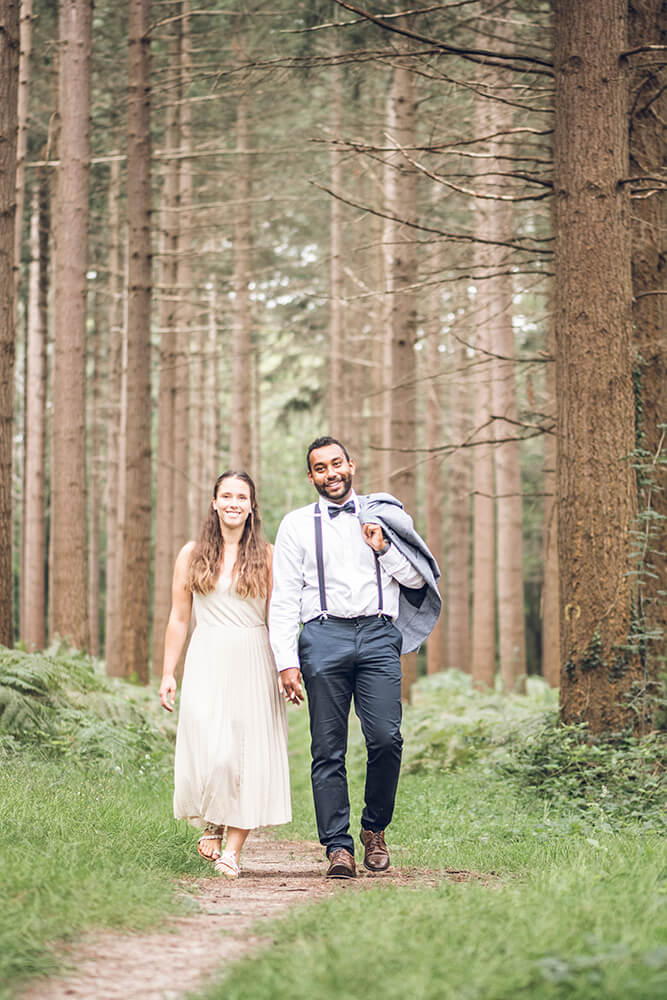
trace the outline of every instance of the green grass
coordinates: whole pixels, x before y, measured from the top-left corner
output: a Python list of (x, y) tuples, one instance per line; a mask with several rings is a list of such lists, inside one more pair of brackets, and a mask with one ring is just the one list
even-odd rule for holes
[[(404, 889), (381, 884), (363, 893), (339, 891), (332, 900), (307, 907), (261, 929), (275, 942), (257, 957), (241, 961), (221, 982), (199, 995), (210, 1000), (288, 1000), (339, 1000), (390, 1000), (416, 997), (429, 1000), (512, 1000), (518, 998), (601, 1000), (647, 1000), (667, 993), (667, 929), (665, 919), (667, 852), (651, 816), (610, 826), (602, 808), (578, 801), (575, 807), (537, 795), (507, 775), (501, 763), (542, 727), (553, 700), (540, 689), (527, 698), (498, 703), (495, 695), (472, 696), (454, 679), (423, 683), (405, 720), (407, 772), (401, 777), (396, 816), (387, 835), (396, 864), (434, 869), (455, 868), (497, 875), (485, 882), (447, 883), (433, 889)], [(294, 821), (280, 836), (313, 838), (315, 829), (308, 777), (307, 716), (304, 710), (290, 712)], [(352, 831), (358, 830), (363, 784), (363, 747), (356, 723), (350, 733), (349, 771), (353, 806)]]
[[(339, 892), (330, 900), (295, 910), (262, 930), (275, 942), (255, 958), (243, 960), (202, 997), (352, 1000), (399, 997), (504, 1000), (516, 998), (642, 1000), (667, 994), (667, 933), (665, 923), (667, 855), (661, 831), (661, 767), (655, 748), (587, 752), (566, 732), (561, 739), (553, 730), (553, 696), (536, 684), (527, 698), (474, 695), (465, 679), (449, 676), (421, 682), (405, 719), (406, 750), (395, 819), (387, 836), (396, 864), (406, 867), (466, 869), (495, 877), (461, 884), (444, 881), (435, 889), (394, 888), (382, 883), (365, 892)], [(10, 723), (2, 736), (3, 711), (0, 703), (0, 886), (0, 998), (10, 998), (27, 977), (57, 970), (56, 942), (71, 939), (92, 928), (147, 928), (186, 905), (176, 892), (178, 876), (202, 873), (194, 848), (196, 831), (171, 819), (171, 741), (155, 706), (155, 693), (96, 680), (80, 660), (26, 661), (13, 656), (0, 665)], [(310, 783), (307, 710), (289, 710), (294, 822), (278, 831), (282, 837), (316, 839)], [(362, 806), (364, 750), (357, 724), (350, 732), (349, 768), (355, 836)], [(53, 688), (36, 681), (43, 668), (58, 676)], [(25, 735), (19, 712), (29, 720)]]
[(70, 654), (32, 655), (0, 649), (0, 956), (0, 998), (14, 996), (19, 983), (34, 975), (53, 973), (59, 965), (54, 942), (71, 939), (92, 927), (115, 928), (147, 928), (166, 913), (184, 907), (177, 895), (174, 876), (202, 873), (193, 848), (196, 833), (189, 825), (172, 820), (172, 736), (155, 707), (155, 692), (107, 681), (87, 658)]
[(163, 769), (117, 773), (90, 764), (85, 770), (71, 761), (49, 761), (26, 757), (3, 760), (0, 802), (0, 881), (3, 903), (0, 909), (0, 985), (0, 996), (11, 996), (10, 988), (30, 975), (53, 972), (58, 964), (48, 944), (51, 940), (72, 938), (91, 926), (147, 928), (163, 912), (176, 910), (173, 876), (190, 872), (200, 874), (189, 827), (171, 820), (171, 776)]

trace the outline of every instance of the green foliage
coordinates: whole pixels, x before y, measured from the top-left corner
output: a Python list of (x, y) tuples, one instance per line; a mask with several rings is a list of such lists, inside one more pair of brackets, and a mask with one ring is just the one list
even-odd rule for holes
[(155, 691), (102, 677), (89, 657), (64, 649), (37, 655), (0, 647), (0, 763), (3, 779), (0, 785), (0, 879), (4, 901), (0, 913), (0, 1000), (15, 996), (16, 985), (30, 976), (53, 973), (60, 961), (48, 942), (70, 938), (92, 927), (149, 927), (158, 916), (181, 908), (172, 877), (202, 870), (194, 850), (195, 830), (171, 818), (173, 721), (153, 719), (157, 713)]
[(44, 653), (29, 653), (0, 647), (0, 753), (7, 755), (29, 748), (45, 757), (73, 756), (79, 759), (98, 759), (109, 765), (121, 767), (129, 760), (150, 759), (164, 754), (172, 744), (169, 729), (151, 719), (145, 707), (146, 695), (139, 689), (119, 681), (114, 682), (98, 673), (90, 657), (71, 651), (51, 655)]
[(455, 884), (444, 881), (434, 889), (405, 889), (378, 884), (364, 892), (341, 891), (325, 902), (305, 908), (298, 916), (260, 928), (274, 943), (257, 958), (242, 960), (223, 981), (202, 994), (210, 1000), (257, 1000), (263, 996), (278, 1000), (321, 1000), (377, 998), (396, 1000), (417, 996), (421, 1000), (508, 1000), (522, 996), (544, 1000), (645, 1000), (663, 995), (667, 952), (661, 940), (658, 916), (660, 847), (657, 843), (642, 852), (620, 843), (598, 850), (586, 844), (571, 851), (566, 866), (543, 864), (529, 881)]
[(101, 759), (78, 761), (70, 754), (49, 760), (24, 747), (2, 760), (3, 779), (0, 785), (0, 879), (4, 904), (0, 910), (0, 999), (6, 1000), (17, 995), (16, 986), (30, 976), (55, 973), (61, 961), (52, 942), (71, 939), (93, 927), (150, 929), (156, 919), (179, 909), (174, 876), (202, 871), (194, 849), (195, 830), (172, 819), (171, 806), (172, 782), (169, 768), (154, 761), (148, 770), (123, 759), (124, 766), (106, 767)]
[[(242, 960), (219, 982), (200, 994), (208, 1000), (256, 1000), (260, 997), (289, 1000), (383, 997), (387, 1000), (416, 996), (428, 1000), (506, 1000), (523, 996), (545, 1000), (644, 1000), (664, 996), (667, 968), (664, 940), (665, 841), (645, 820), (650, 810), (656, 818), (660, 804), (656, 790), (640, 823), (630, 810), (615, 817), (614, 830), (598, 809), (581, 808), (581, 790), (545, 785), (536, 759), (530, 772), (526, 755), (543, 746), (542, 768), (548, 768), (550, 752), (564, 768), (570, 755), (585, 774), (579, 741), (569, 749), (565, 735), (560, 750), (541, 745), (545, 731), (556, 735), (555, 693), (529, 680), (529, 695), (505, 698), (494, 692), (476, 693), (465, 676), (451, 673), (425, 678), (413, 689), (414, 704), (406, 708), (404, 722), (406, 766), (399, 787), (396, 814), (387, 835), (394, 862), (410, 873), (418, 865), (435, 878), (445, 867), (472, 872), (470, 881), (459, 883), (446, 880), (426, 889), (417, 874), (411, 888), (390, 886), (380, 877), (364, 893), (343, 886), (327, 900), (257, 930), (273, 942), (258, 956)], [(290, 739), (295, 822), (280, 835), (313, 837), (314, 823), (308, 785), (307, 715), (303, 710), (290, 712)], [(355, 719), (351, 725), (348, 766), (353, 812), (351, 830), (357, 832), (363, 791), (364, 745)], [(650, 772), (658, 752), (628, 740), (605, 765), (626, 772), (625, 795), (642, 752)], [(602, 779), (601, 754), (593, 755), (598, 767), (589, 784)]]
[(557, 710), (557, 694), (538, 677), (527, 678), (528, 695), (505, 696), (499, 691), (478, 692), (474, 690), (471, 677), (458, 671), (451, 670), (421, 679), (412, 691), (412, 706), (406, 718), (404, 768), (405, 772), (434, 771), (447, 771), (498, 752), (541, 724), (545, 718), (555, 718)]
[(611, 827), (620, 819), (645, 819), (648, 826), (665, 826), (665, 780), (667, 772), (664, 735), (656, 732), (640, 740), (628, 734), (590, 741), (586, 725), (559, 726), (555, 719), (549, 721), (523, 743), (517, 744), (507, 759), (500, 764), (501, 770), (529, 792), (538, 794), (564, 807), (577, 808), (598, 816), (606, 826)]

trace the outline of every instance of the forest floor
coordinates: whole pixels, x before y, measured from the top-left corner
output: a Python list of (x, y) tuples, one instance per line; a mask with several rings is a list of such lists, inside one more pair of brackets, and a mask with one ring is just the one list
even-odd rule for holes
[(363, 890), (379, 884), (424, 889), (444, 881), (494, 880), (494, 876), (452, 869), (438, 870), (392, 867), (388, 872), (376, 876), (359, 867), (357, 880), (325, 880), (326, 865), (321, 845), (313, 841), (276, 841), (260, 833), (249, 839), (243, 854), (243, 872), (239, 881), (230, 881), (216, 875), (178, 880), (183, 894), (195, 911), (194, 915), (171, 919), (162, 928), (151, 933), (125, 933), (95, 930), (58, 955), (68, 971), (58, 978), (33, 980), (20, 994), (21, 1000), (66, 1000), (74, 997), (98, 1000), (177, 1000), (214, 978), (219, 980), (231, 963), (271, 943), (271, 937), (253, 929), (259, 920), (268, 920), (294, 906), (330, 897), (337, 893)]

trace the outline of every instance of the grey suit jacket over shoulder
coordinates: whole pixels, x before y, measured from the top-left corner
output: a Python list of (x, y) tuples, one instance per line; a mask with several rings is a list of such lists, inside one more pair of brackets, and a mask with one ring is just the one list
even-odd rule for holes
[(388, 493), (377, 493), (359, 497), (359, 519), (361, 523), (375, 522), (381, 525), (385, 534), (401, 553), (421, 575), (425, 582), (423, 588), (413, 589), (400, 586), (399, 612), (396, 624), (403, 636), (402, 654), (416, 650), (432, 631), (440, 614), (442, 602), (437, 583), (441, 573), (437, 563), (424, 541), (415, 530), (412, 518), (404, 509), (400, 501)]

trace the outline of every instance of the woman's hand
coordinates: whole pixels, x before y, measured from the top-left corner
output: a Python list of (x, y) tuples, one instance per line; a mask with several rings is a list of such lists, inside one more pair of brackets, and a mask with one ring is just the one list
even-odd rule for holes
[(175, 702), (175, 695), (177, 686), (175, 678), (173, 674), (163, 675), (159, 691), (159, 695), (162, 707), (171, 712), (173, 711)]

